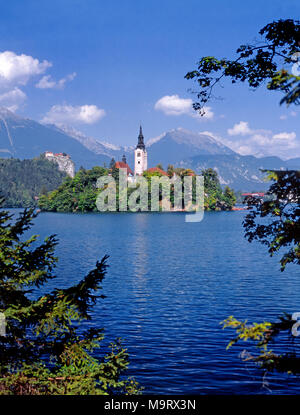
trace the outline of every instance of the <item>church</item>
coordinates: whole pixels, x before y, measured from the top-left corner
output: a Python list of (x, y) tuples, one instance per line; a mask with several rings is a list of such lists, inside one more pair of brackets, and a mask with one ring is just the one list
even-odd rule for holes
[(150, 173), (154, 173), (157, 172), (163, 175), (167, 176), (167, 173), (162, 170), (158, 167), (153, 167), (148, 170), (148, 164), (146, 147), (144, 142), (144, 138), (141, 125), (138, 137), (138, 142), (136, 147), (134, 151), (134, 175), (131, 169), (127, 163), (125, 155), (123, 155), (122, 161), (117, 161), (114, 166), (119, 169), (127, 169), (127, 177), (129, 182), (135, 182), (135, 176), (141, 176), (146, 171)]
[(140, 130), (138, 138), (138, 143), (134, 152), (134, 175), (142, 175), (145, 170), (146, 172), (147, 168), (147, 153), (146, 148), (144, 142), (144, 137), (142, 132), (142, 128), (140, 125)]

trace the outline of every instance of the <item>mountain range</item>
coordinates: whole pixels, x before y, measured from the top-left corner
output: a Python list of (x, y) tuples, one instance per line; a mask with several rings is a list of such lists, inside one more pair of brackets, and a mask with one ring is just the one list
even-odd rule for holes
[[(222, 185), (228, 185), (236, 190), (251, 191), (266, 190), (269, 185), (263, 181), (263, 175), (259, 169), (300, 169), (300, 158), (285, 160), (275, 157), (267, 157), (259, 158), (252, 156), (243, 156), (235, 152), (208, 133), (196, 133), (178, 127), (146, 142), (149, 167), (155, 166), (160, 162), (166, 169), (168, 164), (172, 164), (176, 167), (190, 168), (199, 173), (205, 168), (214, 168), (218, 173)], [(97, 165), (109, 164), (111, 159), (120, 160), (125, 153), (129, 166), (133, 167), (134, 153), (134, 147), (117, 146), (105, 141), (85, 136), (84, 134), (70, 127), (51, 125), (45, 125), (30, 119), (23, 118), (4, 108), (0, 108), (0, 157), (5, 158), (10, 157), (22, 159), (33, 158), (48, 150), (56, 153), (64, 152), (70, 155), (75, 164), (77, 169), (81, 166), (88, 168)]]

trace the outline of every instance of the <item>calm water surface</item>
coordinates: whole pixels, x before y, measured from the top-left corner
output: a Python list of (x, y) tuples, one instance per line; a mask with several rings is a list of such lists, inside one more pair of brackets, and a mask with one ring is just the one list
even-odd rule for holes
[(228, 329), (222, 330), (219, 323), (230, 315), (253, 322), (274, 319), (284, 311), (291, 312), (300, 311), (300, 275), (296, 266), (288, 266), (285, 272), (281, 274), (277, 259), (267, 257), (266, 248), (256, 243), (250, 244), (243, 238), (242, 223), (245, 212), (206, 213), (203, 221), (199, 223), (185, 223), (183, 214), (118, 213), (114, 214), (75, 214), (41, 213), (35, 221), (34, 231), (43, 237), (56, 232), (60, 241), (56, 251), (59, 261), (55, 286), (65, 287), (77, 281), (85, 275), (103, 255), (109, 254), (109, 269), (103, 285), (103, 293), (108, 297), (98, 302), (94, 312), (94, 325), (105, 327), (107, 342), (122, 336), (131, 358), (129, 374), (134, 375), (145, 388), (145, 393), (196, 394), (280, 394), (295, 394), (300, 392), (300, 379), (283, 375), (268, 374), (263, 381), (262, 374), (255, 366), (242, 362), (238, 355), (248, 344), (242, 344), (226, 351), (226, 345), (234, 333)]

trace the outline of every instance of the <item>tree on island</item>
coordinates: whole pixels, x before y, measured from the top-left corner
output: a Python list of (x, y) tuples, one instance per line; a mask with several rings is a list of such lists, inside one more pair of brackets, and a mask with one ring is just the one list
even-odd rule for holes
[(110, 162), (109, 167), (110, 169), (114, 169), (115, 167), (115, 165), (116, 163), (114, 158), (112, 158)]
[(174, 173), (174, 166), (172, 164), (168, 164), (167, 169), (167, 173), (170, 178), (172, 178), (172, 177)]
[[(97, 179), (102, 176), (110, 175), (115, 179), (116, 185), (116, 209), (118, 212), (119, 206), (119, 169), (115, 167), (113, 170), (108, 170), (102, 167), (96, 166), (89, 170), (81, 170), (75, 174), (74, 178), (69, 177), (55, 190), (44, 195), (40, 195), (38, 203), (39, 208), (44, 211), (67, 212), (82, 212), (97, 211), (96, 199), (103, 189), (97, 188)], [(220, 185), (217, 172), (211, 169), (207, 169), (207, 172), (211, 171), (211, 175), (205, 173), (207, 177), (205, 184), (207, 188), (205, 191), (205, 208), (211, 210), (231, 210), (235, 203), (235, 198), (232, 190), (229, 190), (233, 196), (232, 198), (226, 196), (226, 188), (223, 193)], [(151, 169), (144, 172), (143, 175), (148, 182), (148, 210), (151, 211), (151, 182), (154, 177), (161, 177), (164, 172), (158, 169)], [(179, 176), (183, 184), (184, 176), (195, 176), (195, 172), (187, 168), (172, 168), (172, 177), (174, 173)], [(128, 187), (126, 191), (128, 200), (139, 185), (133, 187)], [(174, 187), (172, 184), (170, 192), (170, 197), (172, 208), (174, 205)], [(195, 182), (193, 187), (195, 193)], [(162, 196), (161, 189), (160, 190), (160, 197)]]
[(163, 172), (164, 170), (163, 165), (160, 163), (159, 163), (155, 166), (158, 168), (162, 170)]
[(96, 295), (102, 288), (101, 284), (105, 276), (107, 268), (107, 256), (103, 257), (89, 273), (75, 285), (64, 289), (57, 288), (50, 292), (39, 291), (47, 282), (55, 277), (53, 273), (57, 260), (53, 253), (58, 242), (53, 234), (40, 245), (36, 246), (37, 236), (32, 236), (27, 240), (23, 238), (25, 232), (32, 228), (32, 219), (36, 216), (31, 208), (22, 212), (17, 219), (12, 220), (12, 216), (6, 211), (0, 211), (0, 307), (1, 317), (5, 316), (6, 332), (1, 331), (0, 338), (0, 394), (28, 394), (32, 395), (67, 394), (79, 394), (86, 395), (119, 393), (132, 394), (140, 393), (141, 389), (135, 380), (124, 376), (129, 363), (127, 351), (122, 346), (119, 340), (112, 343), (106, 353), (100, 358), (96, 357), (95, 350), (99, 348), (104, 337), (103, 328), (86, 328), (86, 322), (92, 319), (91, 312), (98, 298), (104, 298), (104, 294)]
[(225, 186), (223, 193), (223, 198), (225, 203), (229, 206), (234, 206), (236, 202), (236, 196), (233, 190), (227, 186)]
[[(205, 106), (214, 96), (214, 91), (223, 79), (229, 78), (233, 84), (239, 82), (246, 82), (254, 91), (262, 84), (267, 82), (266, 86), (268, 90), (280, 91), (284, 94), (279, 104), (292, 105), (300, 105), (300, 73), (299, 69), (300, 43), (300, 22), (290, 19), (273, 21), (261, 29), (259, 33), (262, 37), (262, 42), (257, 44), (243, 44), (236, 51), (237, 55), (236, 59), (232, 60), (210, 56), (202, 57), (199, 62), (197, 69), (186, 74), (185, 78), (195, 80), (200, 88), (196, 93), (198, 100), (192, 105), (202, 116), (205, 112)], [(287, 264), (295, 263), (300, 266), (300, 171), (268, 171), (269, 179), (273, 181), (267, 193), (267, 200), (248, 198), (249, 213), (244, 220), (245, 236), (250, 242), (255, 240), (267, 246), (270, 255), (283, 251), (280, 261), (283, 272)], [(231, 316), (223, 322), (223, 327), (230, 327), (236, 330), (237, 336), (229, 343), (228, 348), (240, 340), (254, 342), (256, 347), (253, 354), (247, 354), (246, 359), (255, 361), (265, 370), (274, 370), (296, 374), (300, 374), (300, 358), (296, 351), (292, 353), (286, 352), (280, 355), (268, 349), (268, 345), (275, 342), (282, 335), (288, 333), (291, 343), (296, 344), (292, 331), (296, 324), (291, 315), (285, 313), (277, 322), (254, 323), (250, 325)]]

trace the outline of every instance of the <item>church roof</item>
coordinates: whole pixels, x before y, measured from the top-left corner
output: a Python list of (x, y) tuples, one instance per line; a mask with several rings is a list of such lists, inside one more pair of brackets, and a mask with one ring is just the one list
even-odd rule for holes
[(136, 147), (136, 149), (140, 149), (145, 150), (144, 137), (142, 132), (142, 128), (140, 125), (140, 130), (138, 138), (138, 143)]
[(122, 168), (126, 168), (127, 170), (127, 175), (132, 174), (133, 174), (131, 169), (128, 164), (121, 161), (117, 161), (115, 164), (115, 168), (119, 168), (118, 169)]
[(168, 174), (164, 171), (158, 167), (151, 167), (153, 168), (148, 168), (150, 169), (146, 170), (146, 172), (151, 173), (157, 172), (161, 174), (161, 175), (168, 176)]

